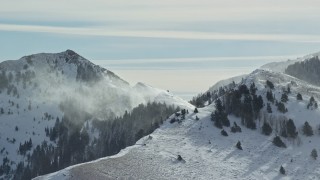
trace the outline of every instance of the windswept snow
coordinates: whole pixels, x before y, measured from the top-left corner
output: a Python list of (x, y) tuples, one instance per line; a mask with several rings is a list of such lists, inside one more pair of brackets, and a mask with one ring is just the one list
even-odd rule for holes
[[(92, 179), (212, 179), (238, 180), (275, 179), (320, 179), (320, 161), (312, 159), (310, 155), (312, 149), (320, 150), (318, 125), (319, 126), (320, 109), (310, 110), (306, 109), (309, 98), (313, 95), (318, 101), (320, 97), (320, 88), (283, 73), (259, 69), (253, 72), (243, 79), (242, 83), (249, 85), (254, 82), (258, 89), (257, 94), (262, 96), (266, 105), (266, 80), (272, 81), (275, 86), (273, 92), (279, 101), (284, 89), (290, 86), (289, 100), (285, 105), (289, 111), (284, 114), (277, 111), (276, 107), (272, 105), (273, 113), (269, 116), (265, 116), (266, 106), (262, 109), (261, 118), (257, 120), (257, 130), (252, 130), (242, 126), (239, 118), (229, 115), (231, 123), (236, 122), (242, 129), (241, 133), (231, 133), (229, 128), (225, 128), (229, 135), (225, 137), (220, 134), (221, 130), (215, 127), (210, 119), (210, 115), (215, 109), (213, 104), (200, 109), (196, 115), (191, 108), (182, 123), (176, 123), (171, 124), (168, 120), (158, 129), (150, 135), (139, 140), (135, 145), (125, 149), (118, 155), (100, 159), (96, 161), (73, 166), (58, 172), (36, 178), (37, 180), (44, 179), (69, 179), (73, 180)], [(298, 139), (282, 138), (288, 148), (279, 148), (272, 144), (273, 137), (278, 133), (275, 126), (271, 136), (261, 135), (261, 127), (264, 117), (271, 118), (275, 121), (292, 118), (297, 128), (299, 134)], [(303, 135), (301, 128), (305, 121), (308, 121), (314, 130), (314, 135), (310, 137)], [(279, 173), (280, 165), (286, 169), (286, 176)], [(304, 101), (297, 101), (296, 96), (299, 91), (303, 97)], [(235, 146), (238, 141), (241, 142), (243, 150), (238, 150)], [(178, 154), (182, 157), (184, 161), (177, 161)], [(201, 120), (196, 120), (197, 115)], [(168, 118), (173, 118), (175, 114)]]
[[(233, 134), (228, 129), (229, 137), (224, 137), (220, 135), (220, 130), (214, 127), (210, 119), (211, 112), (215, 107), (211, 106), (200, 109), (198, 114), (191, 113), (187, 115), (185, 120), (180, 124), (176, 123), (170, 124), (168, 120), (163, 126), (151, 134), (152, 140), (147, 136), (138, 141), (134, 146), (125, 149), (118, 155), (100, 159), (96, 161), (74, 166), (58, 172), (49, 175), (36, 178), (37, 180), (44, 179), (58, 180), (63, 179), (79, 180), (90, 179), (189, 179), (245, 179), (319, 179), (320, 175), (320, 161), (311, 159), (309, 146), (310, 147), (319, 149), (318, 136), (303, 138), (304, 145), (298, 146), (288, 141), (289, 147), (285, 149), (279, 148), (273, 145), (271, 141), (273, 136), (265, 136), (258, 133), (258, 130), (253, 131), (241, 126), (244, 132)], [(279, 175), (279, 169), (281, 165), (286, 169), (287, 175)], [(242, 144), (243, 151), (237, 149), (235, 145), (239, 139)], [(230, 115), (231, 122), (236, 121), (240, 125), (240, 120)], [(177, 155), (181, 155), (184, 161), (177, 161)], [(195, 121), (195, 116), (201, 117), (199, 121)]]
[(282, 72), (284, 73), (286, 68), (290, 65), (295, 64), (293, 63), (304, 61), (320, 55), (320, 52), (316, 52), (318, 53), (315, 53), (308, 55), (292, 60), (283, 61), (279, 62), (273, 62), (266, 64), (262, 66), (261, 65), (261, 69), (270, 70), (277, 72)]
[[(107, 120), (114, 117), (123, 115), (126, 110), (130, 112), (135, 107), (142, 103), (143, 104), (154, 101), (176, 106), (194, 108), (188, 102), (166, 91), (144, 85), (138, 89), (138, 85), (134, 87), (110, 71), (93, 64), (93, 63), (70, 50), (59, 53), (41, 53), (23, 57), (18, 60), (7, 61), (0, 63), (0, 73), (5, 72), (7, 77), (12, 76), (9, 85), (13, 85), (17, 89), (17, 93), (10, 93), (7, 87), (0, 90), (0, 108), (4, 110), (0, 114), (0, 159), (7, 157), (11, 165), (13, 171), (19, 162), (25, 161), (28, 155), (39, 145), (44, 141), (55, 146), (55, 142), (51, 141), (46, 135), (45, 128), (52, 128), (57, 119), (61, 120), (64, 114), (60, 107), (61, 103), (67, 100), (73, 101), (85, 111), (91, 114), (96, 118), (102, 120)], [(19, 145), (30, 139), (32, 140), (32, 149), (24, 155), (19, 154)], [(23, 83), (24, 72), (32, 72), (34, 76), (31, 80)], [(95, 78), (93, 83), (87, 83), (81, 80), (81, 73), (85, 73), (82, 78), (99, 77), (97, 82)], [(21, 80), (16, 80), (19, 73), (22, 75)]]
[(141, 96), (147, 102), (151, 102), (155, 101), (156, 102), (165, 103), (170, 105), (172, 104), (180, 107), (181, 108), (194, 108), (194, 106), (188, 103), (180, 97), (176, 96), (168, 91), (155, 88), (151, 86), (141, 82), (138, 82), (133, 88), (134, 92), (135, 92)]
[(242, 74), (244, 75), (241, 75), (233, 77), (223, 80), (218, 81), (217, 83), (210, 87), (208, 91), (211, 92), (216, 91), (214, 90), (219, 90), (220, 87), (224, 87), (229, 85), (233, 83), (234, 82), (236, 84), (240, 83), (242, 79), (243, 79), (247, 76), (249, 75), (246, 74)]

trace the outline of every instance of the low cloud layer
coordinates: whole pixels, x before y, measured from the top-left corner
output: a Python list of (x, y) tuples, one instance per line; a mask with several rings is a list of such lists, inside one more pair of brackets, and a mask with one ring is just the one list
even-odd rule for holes
[(320, 43), (320, 35), (289, 34), (260, 34), (238, 33), (207, 32), (203, 32), (179, 31), (142, 31), (138, 30), (132, 31), (127, 31), (115, 30), (111, 31), (106, 28), (96, 27), (98, 28), (79, 28), (65, 27), (47, 26), (25, 25), (0, 24), (0, 31), (6, 31), (29, 32), (46, 33), (68, 35), (91, 36), (121, 37), (130, 37), (153, 38), (178, 39), (210, 40), (225, 40), (248, 41), (267, 41), (290, 42), (301, 42)]

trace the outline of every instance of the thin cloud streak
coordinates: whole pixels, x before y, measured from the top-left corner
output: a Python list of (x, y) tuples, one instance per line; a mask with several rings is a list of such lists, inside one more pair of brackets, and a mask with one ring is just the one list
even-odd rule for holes
[(280, 61), (291, 59), (294, 59), (298, 57), (301, 57), (303, 55), (283, 55), (281, 56), (240, 56), (233, 57), (235, 56), (229, 57), (225, 57), (227, 56), (221, 57), (206, 57), (186, 58), (174, 58), (150, 59), (152, 58), (146, 59), (131, 59), (111, 60), (93, 60), (93, 62), (97, 64), (110, 65), (125, 65), (129, 63), (130, 64), (145, 64), (166, 63), (180, 63), (201, 62), (211, 62), (222, 61), (249, 60), (251, 61), (260, 60), (271, 62)]
[(90, 36), (122, 37), (152, 38), (178, 39), (201, 40), (224, 40), (247, 41), (265, 41), (288, 42), (315, 43), (320, 43), (320, 35), (314, 35), (292, 34), (260, 34), (238, 33), (231, 33), (209, 32), (202, 32), (180, 31), (150, 31), (130, 30), (132, 31), (114, 30), (111, 31), (106, 28), (97, 27), (87, 28), (76, 28), (66, 27), (48, 26), (26, 25), (0, 24), (0, 31), (32, 32), (40, 33), (61, 34), (67, 35)]
[(53, 1), (47, 0), (40, 0), (24, 1), (19, 2), (8, 0), (2, 0), (0, 8), (0, 17), (9, 19), (46, 20), (56, 20), (60, 21), (69, 20), (86, 20), (104, 22), (112, 20), (121, 21), (161, 21), (169, 21), (180, 22), (187, 21), (192, 22), (201, 20), (218, 21), (229, 21), (255, 19), (259, 20), (266, 19), (293, 19), (302, 18), (307, 19), (319, 17), (319, 1), (315, 0), (302, 1), (300, 0), (267, 0), (269, 1), (245, 0), (238, 1), (230, 0), (164, 0), (160, 1), (140, 0), (131, 1), (125, 0), (93, 0), (89, 1), (85, 0), (57, 0)]

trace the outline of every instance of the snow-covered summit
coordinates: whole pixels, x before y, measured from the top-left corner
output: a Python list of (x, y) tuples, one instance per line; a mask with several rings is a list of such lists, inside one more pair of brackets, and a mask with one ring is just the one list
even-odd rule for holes
[[(66, 63), (81, 64), (85, 63), (89, 64), (93, 64), (90, 61), (84, 58), (75, 52), (71, 50), (66, 50), (66, 51), (58, 53), (41, 53), (24, 56), (18, 60), (10, 60), (2, 62), (0, 67), (5, 69), (8, 70), (14, 70), (23, 69), (24, 64), (25, 65), (36, 66), (40, 66), (46, 64), (50, 64), (59, 63), (60, 65)], [(17, 68), (13, 69), (15, 65), (16, 67)]]
[(85, 81), (95, 81), (100, 80), (104, 76), (114, 81), (124, 84), (129, 84), (112, 72), (107, 70), (106, 69), (94, 64), (88, 60), (71, 50), (67, 50), (59, 53), (43, 53), (35, 54), (23, 57), (18, 60), (11, 60), (0, 63), (0, 70), (7, 71), (12, 71), (14, 72), (31, 70), (44, 76), (46, 73), (55, 71), (56, 73), (60, 73), (66, 78), (71, 79), (75, 79)]

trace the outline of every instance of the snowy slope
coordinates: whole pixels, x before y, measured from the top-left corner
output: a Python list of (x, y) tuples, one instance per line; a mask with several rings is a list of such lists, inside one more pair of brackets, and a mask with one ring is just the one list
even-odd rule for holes
[(320, 52), (316, 52), (318, 53), (315, 53), (308, 55), (292, 60), (283, 61), (279, 62), (273, 62), (266, 64), (262, 66), (261, 65), (261, 69), (271, 70), (277, 72), (285, 72), (285, 69), (290, 65), (295, 64), (293, 63), (304, 61), (320, 55)]
[[(290, 86), (289, 101), (285, 104), (289, 112), (284, 114), (277, 111), (275, 105), (272, 104), (273, 114), (266, 114), (266, 105), (262, 110), (261, 115), (257, 122), (257, 130), (252, 130), (240, 125), (242, 120), (232, 115), (228, 116), (232, 125), (234, 121), (242, 127), (242, 132), (234, 134), (230, 132), (230, 128), (225, 128), (229, 135), (225, 137), (220, 134), (221, 130), (215, 127), (210, 119), (211, 114), (215, 108), (212, 104), (200, 109), (198, 114), (191, 113), (186, 115), (186, 119), (179, 123), (171, 123), (167, 120), (164, 125), (151, 134), (152, 138), (146, 137), (142, 138), (133, 146), (125, 149), (117, 155), (100, 159), (93, 162), (77, 165), (49, 175), (36, 178), (37, 179), (224, 179), (228, 180), (233, 179), (298, 179), (320, 179), (320, 161), (311, 159), (310, 153), (313, 148), (320, 150), (318, 126), (319, 126), (320, 109), (307, 110), (307, 104), (310, 97), (314, 96), (316, 100), (320, 100), (320, 88), (283, 73), (259, 69), (248, 75), (242, 82), (248, 86), (254, 82), (257, 88), (257, 95), (261, 95), (266, 104), (266, 80), (272, 81), (275, 87), (273, 91), (275, 98), (279, 100), (284, 88)], [(280, 148), (273, 145), (272, 140), (278, 132), (277, 127), (282, 120), (293, 118), (299, 134), (296, 139), (282, 138), (288, 148)], [(269, 122), (273, 121), (273, 131), (271, 136), (261, 135), (261, 127), (264, 119)], [(306, 120), (313, 127), (315, 135), (310, 137), (303, 135), (301, 128)], [(286, 175), (279, 174), (279, 169), (281, 165), (286, 169)], [(238, 141), (242, 143), (243, 151), (238, 150), (235, 146)], [(302, 94), (304, 101), (297, 101), (296, 97), (298, 92)], [(177, 155), (181, 155), (184, 161), (177, 161)], [(195, 120), (197, 115), (201, 120)], [(171, 119), (176, 115), (172, 115), (169, 119)]]
[[(52, 145), (57, 146), (46, 135), (45, 128), (53, 127), (57, 118), (61, 120), (65, 112), (60, 105), (66, 102), (72, 102), (74, 106), (90, 114), (96, 119), (107, 120), (115, 116), (121, 116), (126, 110), (130, 110), (142, 103), (155, 102), (166, 102), (167, 104), (184, 107), (193, 107), (189, 103), (165, 91), (148, 86), (138, 90), (136, 85), (133, 87), (128, 83), (110, 71), (92, 63), (71, 50), (59, 53), (42, 53), (23, 57), (18, 60), (7, 61), (0, 63), (0, 75), (4, 74), (10, 80), (7, 86), (0, 88), (0, 109), (3, 109), (3, 113), (0, 112), (0, 159), (8, 158), (10, 165), (13, 171), (18, 163), (25, 160), (35, 147), (45, 141)], [(18, 154), (19, 145), (32, 139), (32, 148), (24, 155)], [(84, 123), (85, 118), (76, 123)], [(148, 97), (143, 93), (147, 91)]]
[[(56, 173), (36, 179), (318, 179), (320, 175), (320, 163), (311, 159), (309, 155), (310, 152), (308, 147), (312, 142), (312, 148), (320, 148), (318, 141), (318, 137), (303, 138), (305, 145), (299, 147), (293, 144), (286, 149), (282, 149), (274, 146), (271, 142), (272, 138), (260, 134), (255, 131), (245, 129), (243, 133), (231, 134), (227, 137), (222, 137), (219, 130), (215, 128), (210, 120), (211, 108), (201, 109), (198, 115), (202, 120), (195, 121), (195, 114), (188, 115), (186, 120), (181, 124), (173, 124), (167, 123), (151, 135), (151, 140), (146, 137), (142, 139), (135, 145), (122, 151), (123, 152), (116, 156), (104, 158), (94, 162), (71, 167)], [(287, 169), (287, 176), (280, 175), (278, 171), (281, 164)], [(236, 149), (235, 145), (238, 140), (242, 142), (243, 151)], [(176, 155), (181, 155), (186, 162), (180, 162), (176, 160)], [(239, 124), (239, 119), (233, 117), (229, 117), (231, 121), (237, 121)], [(141, 144), (147, 144), (143, 147)]]
[[(306, 120), (315, 127), (319, 125), (320, 123), (319, 121), (320, 113), (319, 109), (313, 110), (307, 109), (307, 105), (311, 96), (313, 96), (318, 102), (320, 99), (320, 87), (312, 85), (304, 81), (300, 80), (296, 78), (283, 73), (276, 72), (258, 69), (250, 74), (245, 80), (244, 82), (248, 87), (253, 81), (258, 89), (257, 94), (262, 96), (264, 98), (264, 102), (267, 102), (266, 95), (268, 88), (265, 88), (266, 84), (266, 80), (272, 81), (275, 87), (273, 93), (278, 101), (280, 102), (281, 96), (288, 86), (290, 87), (291, 93), (288, 94), (289, 101), (285, 105), (288, 110), (285, 114), (278, 112), (276, 106), (272, 104), (271, 106), (273, 110), (272, 116), (282, 116), (288, 119), (294, 119), (297, 127), (301, 127)], [(298, 102), (296, 97), (298, 93), (302, 94), (303, 100)], [(263, 108), (266, 110), (266, 107)]]
[(140, 82), (133, 86), (133, 91), (137, 94), (138, 94), (147, 102), (154, 102), (152, 101), (159, 102), (169, 104), (173, 104), (182, 108), (191, 108), (191, 110), (194, 106), (188, 103), (186, 103), (186, 101), (179, 97), (165, 90), (158, 89), (146, 84)]
[(237, 84), (241, 82), (243, 78), (244, 79), (247, 75), (248, 74), (242, 74), (244, 75), (234, 76), (236, 77), (231, 77), (231, 78), (218, 81), (217, 83), (210, 87), (208, 91), (211, 92), (216, 91), (214, 90), (219, 90), (220, 87), (224, 87), (229, 85), (233, 83), (233, 82)]

